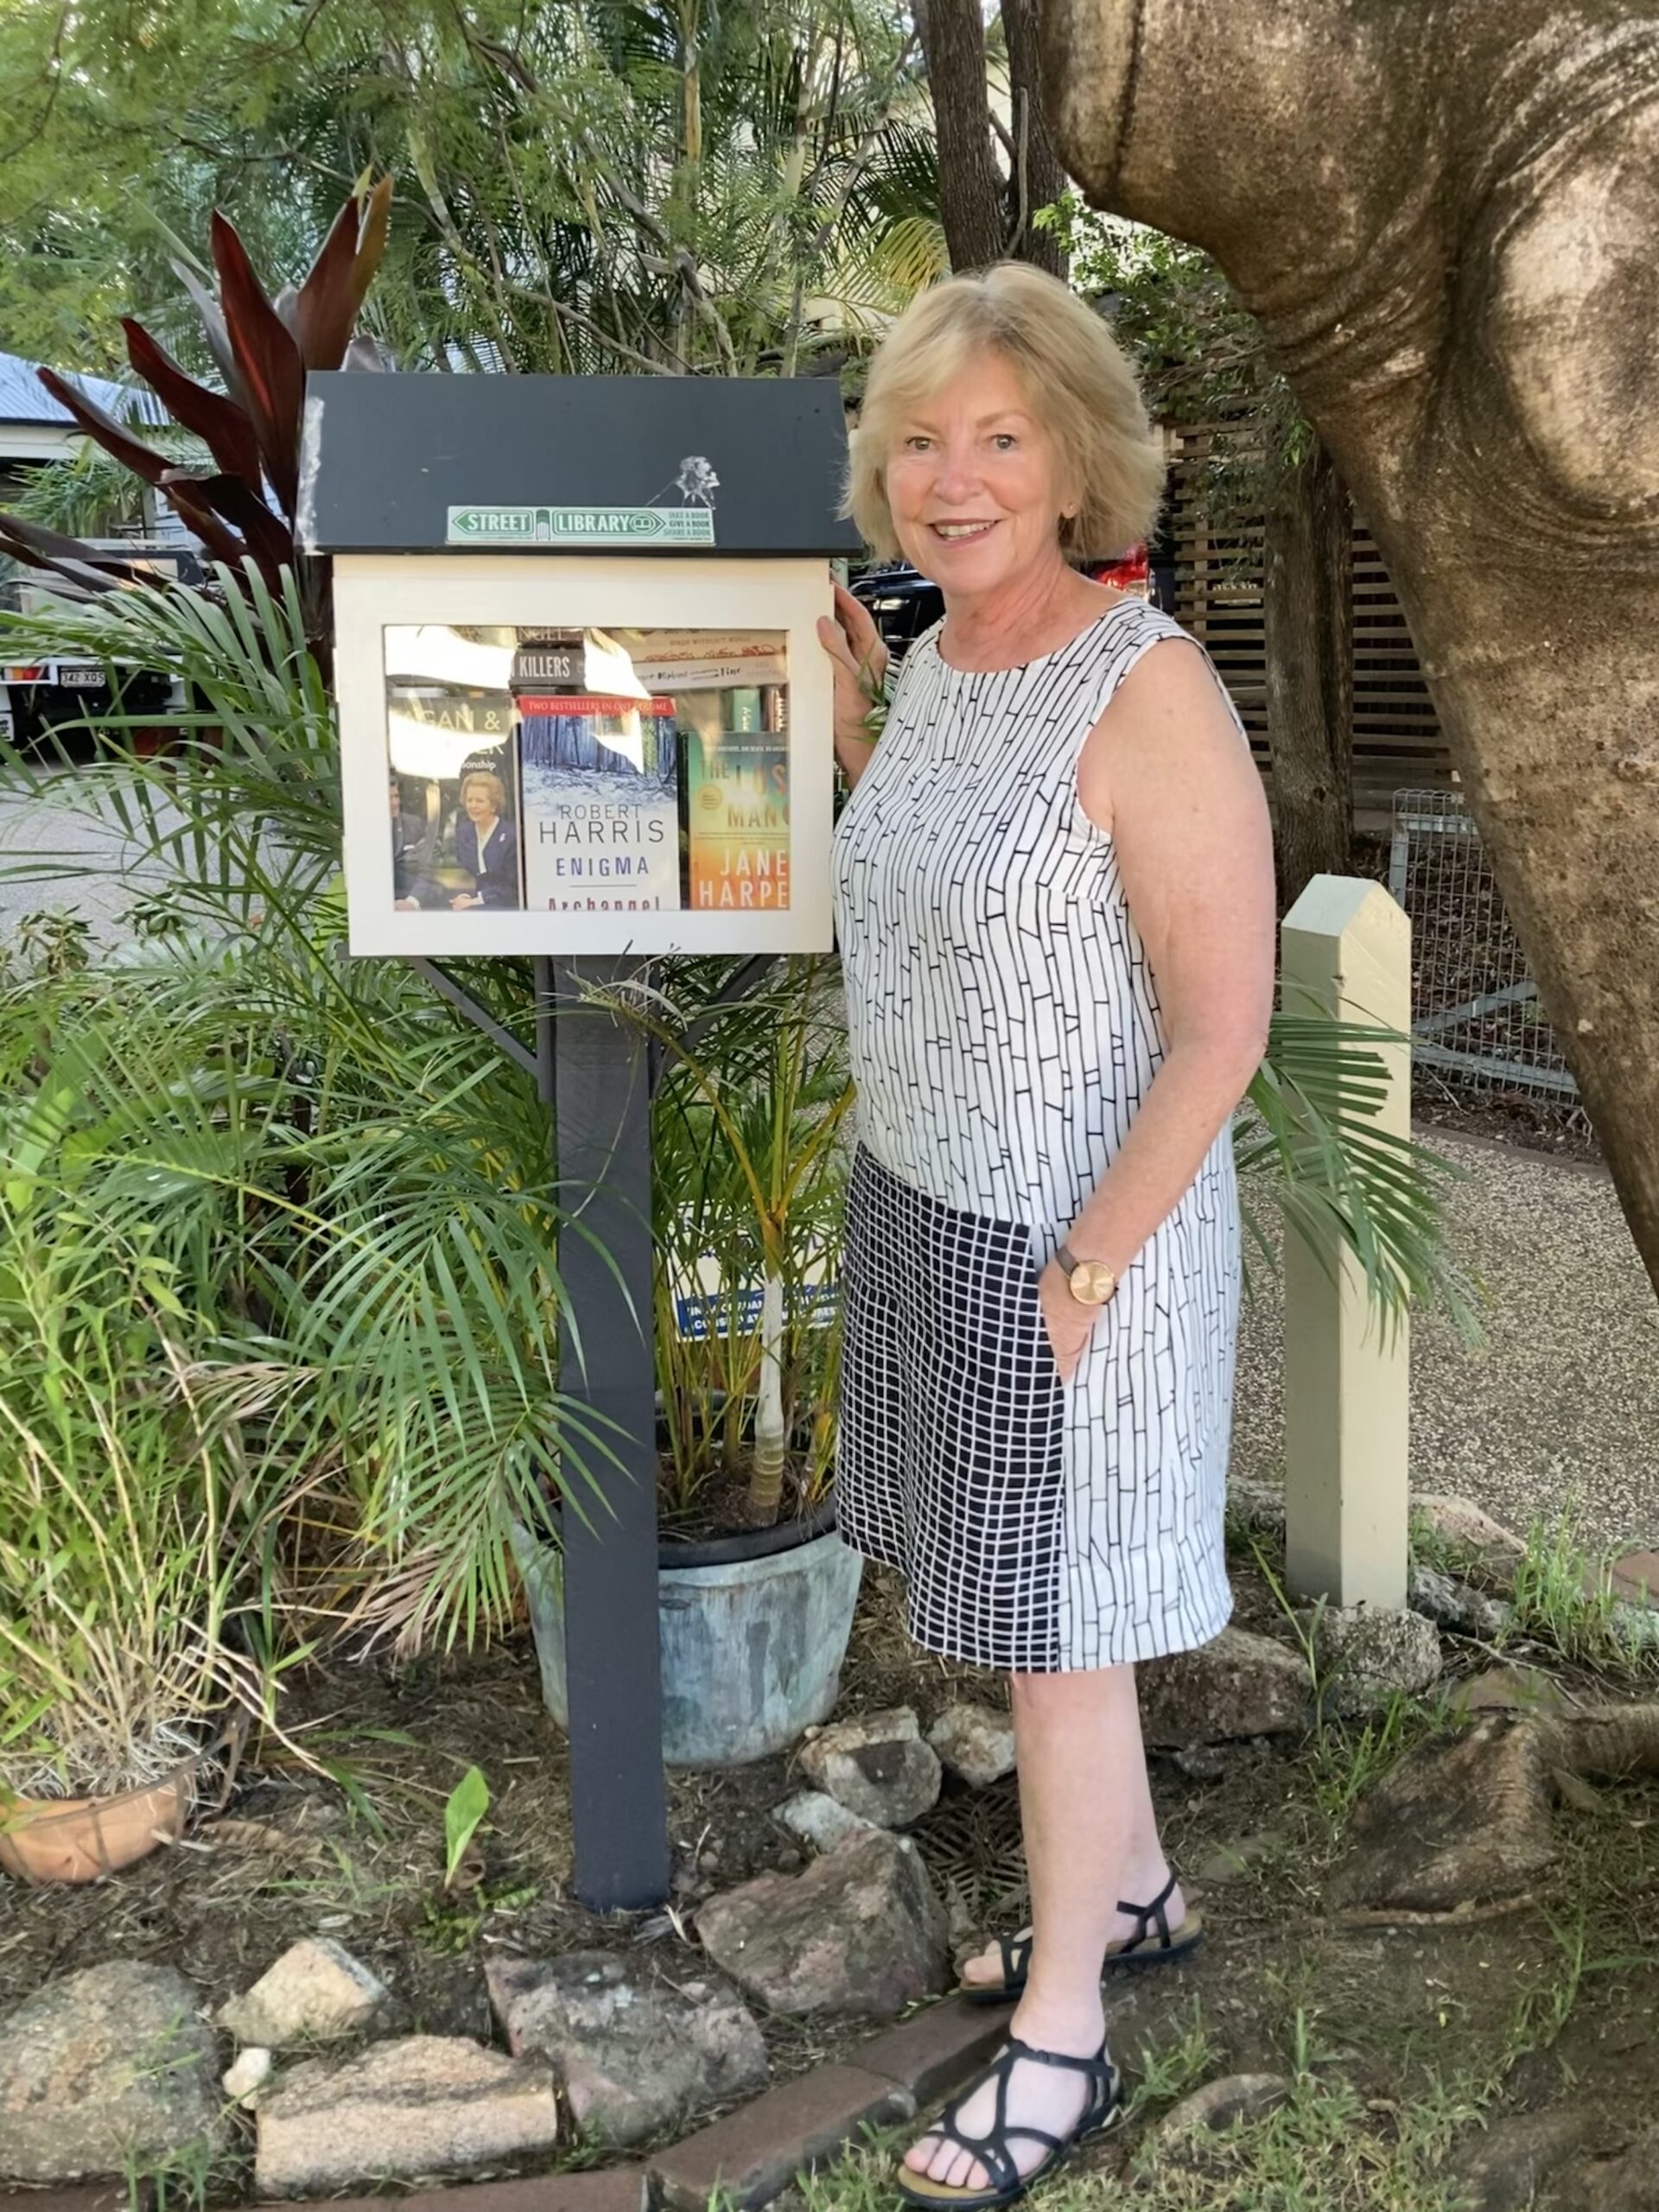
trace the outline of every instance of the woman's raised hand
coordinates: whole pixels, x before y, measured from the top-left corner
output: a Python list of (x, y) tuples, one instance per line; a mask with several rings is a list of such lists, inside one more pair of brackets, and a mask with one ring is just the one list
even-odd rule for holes
[(835, 616), (818, 620), (818, 636), (834, 666), (836, 746), (843, 766), (854, 778), (867, 763), (874, 734), (868, 721), (873, 709), (882, 699), (889, 654), (869, 613), (850, 592), (839, 584), (835, 587)]

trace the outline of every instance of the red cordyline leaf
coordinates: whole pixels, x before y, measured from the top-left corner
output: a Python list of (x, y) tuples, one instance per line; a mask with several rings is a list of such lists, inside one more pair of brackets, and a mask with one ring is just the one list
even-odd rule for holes
[(0, 546), (30, 565), (43, 566), (80, 584), (102, 590), (125, 585), (157, 588), (156, 576), (86, 543), (11, 514), (0, 514)]
[(258, 445), (247, 414), (238, 404), (191, 378), (136, 320), (122, 317), (130, 364), (157, 394), (182, 427), (204, 439), (220, 470), (243, 478), (257, 493), (262, 482)]
[(238, 569), (249, 558), (249, 548), (221, 524), (211, 505), (195, 488), (195, 480), (178, 469), (170, 467), (159, 488), (183, 521), (217, 561)]
[(218, 305), (187, 264), (176, 259), (170, 264), (196, 308), (203, 327), (205, 337), (229, 395), (247, 411), (245, 394), (227, 333)]
[(35, 373), (44, 387), (96, 442), (154, 487), (159, 485), (162, 476), (173, 465), (167, 457), (143, 443), (56, 372), (41, 367)]
[(283, 513), (291, 522), (296, 511), (304, 372), (299, 350), (257, 280), (236, 231), (217, 210), (212, 219), (213, 254), (219, 276), (226, 330), (269, 479)]
[(188, 478), (191, 495), (200, 499), (244, 537), (250, 550), (274, 589), (280, 590), (280, 570), (296, 562), (293, 534), (238, 474), (210, 476)]
[(384, 252), (388, 233), (392, 180), (385, 176), (363, 200), (355, 196), (341, 208), (296, 297), (294, 325), (306, 370), (336, 370), (342, 363), (366, 293)]

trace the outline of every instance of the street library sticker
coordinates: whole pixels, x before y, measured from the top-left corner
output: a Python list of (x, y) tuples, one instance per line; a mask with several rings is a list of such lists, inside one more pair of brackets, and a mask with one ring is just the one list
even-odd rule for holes
[(519, 506), (454, 505), (448, 508), (447, 541), (452, 544), (594, 546), (664, 545), (711, 545), (715, 543), (714, 511), (704, 505), (690, 504), (676, 507), (656, 505)]

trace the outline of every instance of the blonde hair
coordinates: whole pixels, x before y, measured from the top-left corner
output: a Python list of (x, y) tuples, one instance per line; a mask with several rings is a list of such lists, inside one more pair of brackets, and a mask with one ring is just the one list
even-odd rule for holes
[(468, 788), (476, 782), (485, 785), (490, 792), (493, 805), (498, 817), (505, 816), (506, 809), (506, 790), (503, 779), (492, 772), (485, 770), (468, 771), (461, 779), (458, 794), (461, 804), (464, 806)]
[(997, 353), (1016, 371), (1032, 410), (1054, 442), (1073, 515), (1057, 518), (1061, 548), (1071, 557), (1117, 556), (1149, 536), (1163, 495), (1166, 472), (1161, 440), (1149, 421), (1133, 371), (1102, 318), (1057, 278), (1027, 264), (1006, 263), (945, 279), (918, 296), (890, 330), (872, 361), (852, 451), (843, 505), (877, 556), (891, 558), (900, 550), (886, 491), (886, 467), (901, 422), (937, 393), (979, 353)]

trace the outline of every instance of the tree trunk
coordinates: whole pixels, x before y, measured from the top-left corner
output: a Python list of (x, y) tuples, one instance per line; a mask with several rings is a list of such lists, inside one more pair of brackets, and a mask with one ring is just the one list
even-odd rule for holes
[(1309, 450), (1294, 458), (1282, 439), (1269, 459), (1266, 504), (1263, 597), (1267, 705), (1281, 914), (1317, 873), (1345, 874), (1350, 866), (1352, 817), (1351, 505), (1326, 448), (1315, 437)]
[(769, 1268), (764, 1279), (761, 1329), (761, 1363), (755, 1417), (753, 1455), (748, 1502), (749, 1517), (756, 1527), (775, 1525), (780, 1509), (787, 1442), (782, 1398), (782, 1351), (785, 1316), (785, 1295), (782, 1278)]
[(940, 210), (952, 270), (960, 271), (983, 267), (1002, 257), (1005, 241), (1004, 188), (993, 156), (984, 36), (978, 0), (918, 0), (917, 21), (935, 114)]
[(1520, 943), (1601, 1138), (1637, 1247), (1659, 1290), (1659, 302), (1651, 245), (1659, 230), (1659, 0), (1478, 0), (1414, 13), (1412, 37), (1400, 37), (1400, 10), (1330, 0), (1042, 0), (1046, 70), (1061, 154), (1092, 201), (1196, 243), (1213, 254), (1266, 332), (1305, 413), (1329, 447), (1397, 587), (1440, 720)]
[(1069, 182), (1053, 143), (1043, 93), (1040, 44), (1033, 0), (1002, 0), (1001, 17), (1007, 54), (1012, 101), (1011, 127), (1014, 149), (1008, 192), (1010, 209), (1007, 252), (1064, 278), (1068, 263), (1058, 237), (1051, 231), (1033, 229), (1030, 218), (1035, 211), (1058, 201)]

